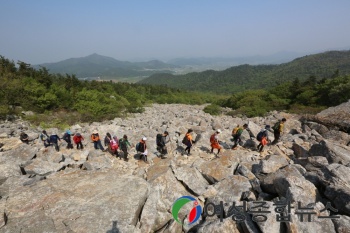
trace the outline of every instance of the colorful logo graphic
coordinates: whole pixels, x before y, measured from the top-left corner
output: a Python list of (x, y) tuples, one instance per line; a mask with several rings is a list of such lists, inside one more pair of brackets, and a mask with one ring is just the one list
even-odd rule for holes
[(202, 209), (197, 200), (194, 198), (190, 196), (182, 196), (175, 201), (172, 207), (172, 212), (171, 210), (174, 219), (179, 223), (182, 224), (181, 220), (178, 219), (178, 215), (180, 211), (183, 206), (190, 202), (193, 202), (193, 207), (189, 213), (188, 217), (189, 225), (193, 224), (194, 223), (198, 220), (202, 213)]

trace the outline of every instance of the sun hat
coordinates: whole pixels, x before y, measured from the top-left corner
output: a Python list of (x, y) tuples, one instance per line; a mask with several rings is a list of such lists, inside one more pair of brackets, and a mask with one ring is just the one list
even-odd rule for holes
[(145, 137), (143, 137), (142, 140), (145, 141), (148, 139)]

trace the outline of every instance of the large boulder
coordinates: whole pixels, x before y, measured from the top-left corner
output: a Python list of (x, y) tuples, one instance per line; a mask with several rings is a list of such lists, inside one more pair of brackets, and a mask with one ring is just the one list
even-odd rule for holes
[(229, 218), (225, 219), (221, 222), (219, 219), (217, 220), (203, 222), (205, 223), (199, 226), (196, 232), (201, 233), (208, 233), (206, 232), (215, 233), (240, 233), (240, 231), (238, 229), (237, 225), (232, 219)]
[[(221, 202), (222, 200), (224, 204), (232, 205), (233, 202), (237, 202), (241, 200), (243, 196), (248, 194), (252, 192), (252, 187), (248, 179), (245, 177), (238, 175), (232, 175), (214, 185), (214, 188), (218, 191), (215, 197), (209, 198), (208, 201), (217, 205)], [(255, 198), (254, 195), (253, 198)]]
[(340, 218), (333, 219), (333, 222), (337, 233), (350, 233), (350, 218), (349, 216), (341, 215), (337, 215), (335, 216)]
[(260, 161), (261, 171), (263, 173), (272, 173), (278, 170), (283, 167), (287, 166), (289, 164), (285, 157), (280, 156), (276, 155), (268, 155), (265, 159)]
[(192, 192), (198, 196), (203, 194), (206, 190), (209, 184), (203, 177), (201, 173), (195, 168), (193, 168), (186, 166), (182, 166), (184, 167), (174, 167), (172, 168), (175, 176), (178, 180), (184, 183)]
[(350, 172), (350, 168), (342, 165), (340, 164), (332, 164), (327, 167), (331, 175), (330, 184), (326, 186), (325, 195), (326, 197), (330, 199), (335, 207), (336, 208), (341, 212), (339, 213), (344, 213), (348, 215), (350, 215), (350, 178), (349, 176)]
[[(140, 226), (141, 232), (153, 232), (157, 231), (161, 229), (173, 218), (171, 214), (171, 207), (176, 200), (182, 196), (187, 196), (191, 195), (181, 183), (176, 179), (172, 170), (168, 165), (153, 165), (148, 169), (147, 174), (147, 179), (151, 187), (150, 189), (151, 191), (144, 206), (140, 220), (141, 228)], [(190, 206), (187, 206), (184, 211), (184, 213), (188, 213), (190, 210)], [(179, 219), (183, 219), (186, 217), (180, 213)]]
[[(296, 202), (291, 210), (291, 221), (286, 222), (287, 227), (289, 232), (297, 233), (312, 232), (323, 232), (336, 233), (333, 222), (331, 218), (318, 218), (321, 216), (325, 217), (329, 215), (327, 211), (320, 212), (326, 207), (320, 202), (315, 203), (317, 204), (313, 203), (313, 207), (307, 207), (312, 209), (308, 210), (299, 210)], [(308, 205), (302, 202), (300, 207), (304, 208)], [(314, 212), (314, 214), (306, 214), (308, 212)], [(308, 217), (310, 216), (310, 222)], [(303, 212), (304, 214), (300, 214)]]
[(344, 165), (346, 165), (350, 164), (350, 148), (343, 145), (338, 145), (340, 144), (333, 143), (327, 140), (323, 140), (318, 144), (314, 144), (309, 151), (310, 156), (322, 156), (326, 157), (330, 164), (331, 163), (340, 163)]
[(57, 173), (49, 178), (40, 182), (36, 183), (35, 188), (24, 186), (13, 187), (10, 191), (9, 198), (7, 199), (5, 211), (8, 215), (8, 223), (1, 229), (5, 232), (22, 232), (20, 231), (32, 232), (106, 232), (112, 228), (113, 222), (117, 221), (119, 230), (126, 233), (134, 230), (139, 218), (141, 211), (149, 193), (149, 184), (144, 180), (139, 178), (127, 177), (120, 177), (112, 169), (99, 172), (90, 172), (78, 171), (73, 173), (63, 174)]
[(316, 118), (321, 122), (324, 124), (330, 125), (328, 124), (339, 126), (345, 128), (350, 128), (350, 118), (349, 114), (350, 110), (350, 99), (349, 101), (341, 104), (337, 106), (328, 108), (324, 110), (317, 114), (316, 113)]
[(238, 161), (231, 156), (227, 156), (223, 155), (222, 156), (216, 159), (209, 161), (201, 163), (198, 169), (208, 181), (212, 184), (213, 184), (231, 175), (233, 175), (234, 171), (238, 165)]

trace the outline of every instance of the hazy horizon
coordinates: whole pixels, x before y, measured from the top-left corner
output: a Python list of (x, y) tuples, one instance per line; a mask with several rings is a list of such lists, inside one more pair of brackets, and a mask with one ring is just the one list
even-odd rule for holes
[(84, 57), (94, 53), (125, 61), (142, 61), (152, 59), (167, 60), (175, 58), (210, 57), (228, 57), (269, 56), (284, 51), (303, 55), (316, 53), (329, 50), (350, 49), (350, 34), (349, 28), (350, 16), (347, 11), (350, 7), (350, 1), (342, 0), (332, 2), (324, 0), (297, 1), (231, 1), (227, 0), (217, 1), (163, 1), (159, 0), (149, 1), (134, 0), (126, 1), (88, 1), (76, 0), (48, 1), (40, 0), (34, 1), (4, 0), (0, 9), (0, 55), (16, 61), (21, 60), (33, 65), (52, 62), (56, 62), (70, 58)]

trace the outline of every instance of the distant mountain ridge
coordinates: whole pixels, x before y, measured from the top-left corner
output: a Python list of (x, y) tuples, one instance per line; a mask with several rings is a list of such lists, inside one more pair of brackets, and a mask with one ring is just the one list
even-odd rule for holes
[(64, 60), (59, 62), (53, 63), (46, 63), (34, 66), (34, 68), (44, 67), (48, 69), (51, 73), (74, 74), (79, 78), (90, 77), (117, 77), (140, 76), (148, 76), (155, 73), (160, 72), (167, 72), (171, 73), (170, 69), (173, 69), (177, 67), (176, 65), (168, 64), (158, 60), (153, 60), (145, 62), (136, 62), (120, 61), (110, 57), (99, 55), (95, 53), (88, 56), (79, 58), (72, 58)]
[(259, 64), (279, 64), (291, 61), (296, 58), (301, 56), (302, 54), (294, 52), (282, 51), (277, 53), (269, 55), (242, 56), (238, 57), (201, 57), (179, 58), (175, 58), (167, 61), (167, 63), (176, 65), (181, 66), (188, 66), (209, 65), (213, 65), (215, 64), (224, 66), (225, 65), (229, 67), (244, 64), (256, 65)]
[(209, 70), (201, 72), (194, 72), (183, 75), (161, 74), (155, 74), (138, 82), (143, 84), (166, 85), (170, 87), (189, 90), (210, 92), (219, 93), (231, 93), (249, 89), (265, 88), (271, 86), (275, 86), (286, 81), (291, 81), (297, 78), (301, 81), (305, 80), (311, 76), (319, 78), (329, 77), (338, 70), (340, 75), (350, 74), (350, 50), (345, 51), (332, 51), (305, 56), (295, 59), (290, 62), (277, 65), (241, 65), (233, 67), (220, 71)]

